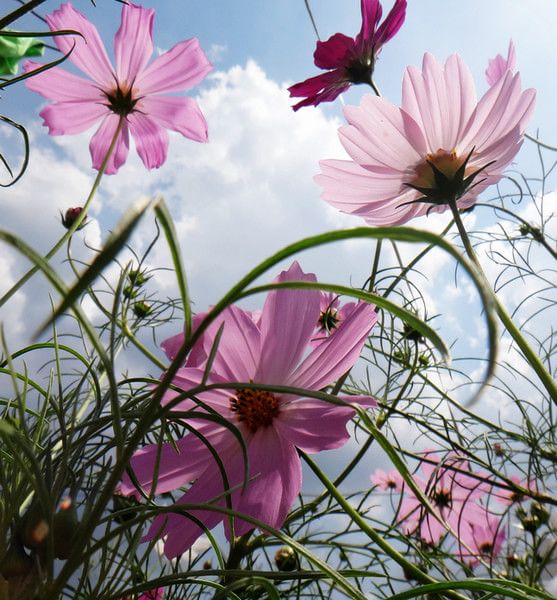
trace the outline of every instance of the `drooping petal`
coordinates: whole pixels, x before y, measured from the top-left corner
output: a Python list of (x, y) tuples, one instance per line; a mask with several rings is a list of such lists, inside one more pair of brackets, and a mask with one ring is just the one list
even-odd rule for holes
[[(162, 445), (152, 444), (141, 448), (135, 452), (130, 462), (130, 466), (138, 482), (146, 493), (151, 493), (156, 474), (156, 486), (155, 493), (160, 494), (175, 490), (186, 485), (201, 475), (215, 461), (208, 446), (223, 455), (233, 447), (236, 443), (232, 435), (228, 430), (213, 423), (205, 422), (195, 428), (205, 439), (205, 441), (191, 432), (183, 438)], [(121, 485), (121, 494), (126, 495), (132, 495), (137, 489), (127, 472), (123, 477)]]
[(341, 33), (336, 33), (325, 41), (318, 41), (316, 45), (316, 49), (314, 53), (314, 61), (316, 66), (323, 69), (334, 69), (346, 66), (346, 58), (348, 53), (355, 51), (355, 44), (353, 39)]
[(192, 87), (201, 81), (213, 67), (200, 46), (196, 37), (177, 44), (171, 49), (157, 58), (146, 68), (141, 72), (137, 78), (134, 88), (141, 95), (145, 95), (181, 91)]
[(147, 96), (139, 102), (141, 109), (160, 125), (168, 129), (174, 130), (188, 138), (200, 142), (207, 142), (207, 123), (197, 103), (194, 99), (187, 97), (155, 96)]
[[(120, 117), (114, 113), (109, 112), (104, 119), (96, 133), (92, 137), (89, 147), (92, 159), (92, 167), (99, 170), (106, 156), (117, 129)], [(124, 123), (115, 147), (105, 169), (105, 174), (115, 174), (121, 166), (125, 163), (129, 149), (129, 136), (127, 122)]]
[(48, 127), (50, 135), (76, 134), (85, 131), (106, 115), (109, 111), (107, 107), (98, 103), (86, 101), (57, 102), (50, 104), (43, 109), (40, 114), (44, 121), (44, 125)]
[(338, 96), (350, 87), (350, 83), (346, 78), (343, 69), (336, 69), (313, 77), (287, 88), (291, 97), (299, 97), (308, 96), (304, 99), (291, 107), (296, 111), (304, 106), (314, 105), (315, 106), (322, 102), (334, 101)]
[(281, 408), (279, 416), (274, 423), (281, 436), (303, 451), (313, 453), (338, 448), (344, 445), (349, 440), (349, 434), (346, 428), (347, 423), (354, 415), (353, 409), (336, 405), (316, 399), (305, 398), (285, 403)]
[[(293, 444), (281, 436), (279, 432), (273, 427), (259, 429), (250, 441), (249, 451), (250, 467), (250, 482), (245, 490), (234, 492), (233, 497), (233, 505), (236, 510), (258, 519), (274, 528), (280, 528), (301, 488), (302, 478), (300, 459)], [(242, 535), (254, 528), (253, 524), (235, 518), (235, 535)], [(228, 537), (230, 533), (226, 522), (225, 529)]]
[[(266, 298), (261, 319), (261, 355), (254, 381), (270, 384), (287, 384), (292, 372), (307, 348), (319, 316), (320, 294), (318, 290), (282, 289), (271, 291)], [(316, 282), (315, 274), (307, 274), (302, 271), (299, 265), (295, 260), (288, 270), (280, 273), (275, 282), (280, 283), (290, 281), (303, 281)]]
[[(25, 80), (26, 87), (31, 90), (54, 102), (83, 101), (88, 101), (92, 103), (106, 102), (106, 97), (98, 87), (89, 80), (83, 78), (70, 73), (64, 69), (57, 67), (53, 67)], [(43, 65), (30, 60), (24, 63), (23, 70), (27, 73), (31, 72), (43, 66)]]
[(167, 157), (169, 140), (167, 131), (154, 120), (148, 116), (139, 112), (131, 112), (127, 118), (131, 133), (134, 139), (136, 149), (143, 163), (147, 169), (159, 168), (165, 162)]
[(406, 0), (395, 0), (394, 4), (387, 16), (378, 28), (373, 39), (374, 43), (374, 47), (378, 49), (391, 39), (400, 29), (405, 19), (407, 4)]
[(102, 41), (95, 26), (83, 15), (68, 3), (62, 5), (50, 15), (47, 15), (46, 19), (51, 30), (75, 30), (82, 35), (62, 35), (53, 37), (56, 45), (63, 54), (68, 54), (71, 50), (70, 61), (88, 75), (105, 90), (110, 90), (115, 84), (114, 73)]
[(153, 52), (152, 28), (155, 11), (151, 9), (147, 9), (130, 3), (122, 6), (121, 24), (114, 38), (114, 47), (117, 77), (120, 84), (126, 82), (131, 86), (138, 75), (145, 67)]
[(346, 320), (340, 325), (335, 334), (314, 349), (296, 369), (289, 379), (289, 384), (296, 387), (317, 390), (329, 385), (351, 368), (359, 356), (363, 346), (371, 329), (377, 320), (377, 314), (373, 306), (362, 301)]

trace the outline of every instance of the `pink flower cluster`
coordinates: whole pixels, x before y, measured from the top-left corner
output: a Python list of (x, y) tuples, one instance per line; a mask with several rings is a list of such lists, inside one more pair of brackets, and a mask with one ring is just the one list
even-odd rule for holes
[[(238, 517), (233, 520), (233, 528), (222, 512), (211, 510), (211, 506), (224, 508), (228, 499), (233, 509), (276, 528), (282, 525), (301, 487), (301, 465), (297, 448), (309, 454), (341, 447), (349, 440), (346, 424), (354, 415), (353, 408), (295, 394), (259, 389), (252, 385), (284, 386), (317, 392), (331, 384), (353, 366), (377, 317), (373, 306), (362, 302), (355, 304), (330, 328), (326, 337), (316, 344), (315, 337), (325, 305), (330, 310), (330, 299), (317, 290), (277, 289), (269, 293), (261, 313), (253, 313), (231, 305), (213, 321), (174, 378), (173, 387), (186, 393), (184, 399), (175, 388), (164, 395), (163, 404), (172, 403), (172, 410), (186, 411), (196, 409), (199, 416), (186, 421), (196, 431), (170, 443), (149, 445), (137, 451), (130, 463), (136, 477), (144, 491), (160, 494), (189, 485), (177, 504), (207, 504), (207, 509), (191, 509), (186, 516), (174, 513), (157, 516), (145, 539), (165, 538), (165, 553), (169, 559), (183, 553), (203, 532), (201, 525), (210, 529), (224, 520), (226, 536), (241, 535), (254, 528), (253, 524)], [(304, 273), (296, 262), (275, 280), (279, 283), (296, 281), (316, 282), (315, 275)], [(246, 473), (242, 447), (233, 431), (211, 416), (212, 412), (238, 429), (246, 444), (249, 469)], [(184, 338), (179, 334), (162, 344), (169, 357), (174, 357)], [(373, 407), (376, 402), (370, 397), (344, 396), (343, 400)], [(138, 494), (131, 477), (126, 476), (120, 489), (123, 494)], [(203, 382), (212, 387), (190, 398), (187, 392)], [(217, 349), (207, 376), (207, 360), (220, 334)], [(193, 325), (199, 325), (201, 315)]]

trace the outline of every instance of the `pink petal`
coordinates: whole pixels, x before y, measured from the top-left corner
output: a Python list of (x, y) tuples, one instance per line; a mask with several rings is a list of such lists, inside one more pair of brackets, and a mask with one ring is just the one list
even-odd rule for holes
[(114, 85), (114, 74), (104, 46), (96, 28), (86, 17), (76, 10), (68, 2), (46, 17), (50, 30), (74, 30), (79, 32), (81, 36), (64, 35), (54, 37), (55, 42), (60, 51), (64, 54), (71, 52), (70, 59), (76, 66), (89, 76), (104, 89), (111, 89)]
[[(92, 138), (89, 147), (92, 159), (92, 167), (99, 170), (106, 156), (118, 126), (120, 117), (114, 113), (110, 112), (104, 119), (99, 128)], [(116, 144), (116, 146), (108, 162), (105, 172), (107, 174), (115, 174), (126, 160), (129, 148), (129, 136), (127, 123), (124, 123)]]
[(213, 372), (230, 382), (248, 382), (253, 379), (259, 362), (260, 344), (260, 331), (253, 321), (250, 312), (233, 305), (225, 310), (209, 327), (204, 338), (204, 352), (209, 355), (219, 329), (223, 326), (222, 334), (219, 342), (218, 349), (213, 364)]
[[(319, 317), (320, 292), (316, 290), (283, 289), (271, 291), (266, 298), (261, 319), (261, 356), (254, 380), (270, 384), (287, 384), (292, 372), (308, 345)], [(316, 282), (315, 274), (307, 274), (302, 271), (296, 260), (288, 270), (280, 273), (274, 282), (301, 281)]]
[[(238, 511), (249, 515), (275, 528), (281, 527), (293, 503), (301, 488), (302, 479), (301, 464), (294, 445), (280, 435), (273, 427), (261, 428), (254, 434), (249, 447), (250, 471), (250, 483), (244, 491), (234, 492), (234, 508)], [(242, 535), (253, 529), (254, 525), (235, 518), (235, 535)], [(229, 536), (228, 526), (225, 522), (225, 530)]]
[(389, 13), (379, 27), (374, 37), (374, 44), (375, 48), (379, 48), (392, 38), (399, 30), (404, 22), (407, 4), (406, 0), (396, 0)]
[(137, 151), (143, 163), (147, 169), (159, 168), (165, 162), (167, 157), (169, 140), (167, 131), (152, 119), (150, 117), (139, 112), (131, 112), (127, 118), (132, 136), (133, 136)]
[(194, 99), (187, 97), (155, 96), (147, 96), (139, 102), (140, 108), (162, 127), (176, 131), (186, 137), (199, 142), (206, 142), (208, 138), (207, 133), (207, 123), (197, 103)]
[(155, 11), (132, 4), (124, 4), (122, 8), (121, 24), (114, 38), (114, 45), (117, 79), (120, 84), (125, 83), (131, 86), (138, 75), (144, 68), (153, 52), (152, 28)]
[(499, 81), (503, 77), (507, 70), (514, 71), (516, 64), (516, 54), (514, 45), (512, 40), (510, 40), (508, 50), (507, 58), (505, 60), (499, 53), (495, 58), (488, 61), (488, 66), (485, 72), (486, 79), (489, 85), (493, 85)]
[(347, 66), (347, 55), (355, 52), (355, 40), (341, 33), (336, 33), (324, 42), (318, 41), (316, 45), (316, 49), (314, 53), (314, 62), (316, 66), (322, 69), (334, 69)]
[[(184, 333), (182, 332), (161, 342), (161, 347), (170, 360), (174, 360), (174, 358), (184, 343)], [(195, 344), (187, 358), (186, 364), (192, 367), (199, 366), (207, 357), (203, 349), (203, 339), (199, 339)], [(198, 313), (192, 317), (192, 333), (195, 332), (201, 322), (205, 317), (207, 313)]]
[(421, 72), (414, 67), (407, 67), (403, 83), (402, 109), (410, 115), (424, 133), (427, 141), (427, 152), (437, 152), (440, 148), (449, 152), (455, 148), (472, 112), (476, 100), (473, 81), (469, 69), (457, 55), (451, 56), (443, 68), (431, 54), (425, 53)]
[(180, 91), (191, 88), (202, 80), (213, 67), (200, 47), (196, 37), (177, 44), (170, 50), (156, 59), (138, 76), (134, 89), (141, 95), (145, 95)]
[[(206, 422), (196, 428), (205, 438), (205, 442), (192, 433), (170, 443), (148, 445), (135, 452), (131, 460), (131, 467), (139, 484), (147, 493), (151, 493), (156, 468), (158, 467), (157, 482), (155, 493), (160, 494), (174, 490), (186, 485), (201, 475), (215, 461), (207, 444), (220, 454), (225, 453), (237, 444), (229, 431), (213, 423)], [(121, 490), (122, 495), (130, 495), (135, 493), (136, 488), (127, 472), (122, 479)]]
[(344, 110), (345, 117), (350, 125), (339, 128), (339, 137), (346, 150), (353, 160), (366, 168), (385, 167), (401, 173), (407, 171), (409, 166), (417, 163), (425, 153), (426, 146), (424, 136), (416, 122), (407, 114), (384, 99), (367, 94), (362, 99), (359, 107), (351, 106), (346, 106)]
[(351, 408), (339, 406), (316, 399), (305, 398), (285, 403), (281, 408), (281, 412), (273, 424), (282, 436), (295, 446), (308, 453), (315, 453), (341, 447), (348, 441), (349, 437), (346, 426), (355, 413)]
[(76, 134), (87, 130), (96, 122), (109, 113), (109, 109), (105, 106), (98, 103), (86, 101), (56, 102), (45, 107), (40, 114), (44, 121), (44, 125), (48, 127), (50, 135)]
[[(59, 67), (53, 67), (25, 80), (26, 87), (31, 90), (54, 102), (83, 101), (88, 101), (92, 103), (107, 102), (106, 95), (101, 92), (95, 84), (88, 80), (70, 73)], [(28, 73), (39, 68), (44, 65), (28, 60), (23, 64), (23, 70)]]
[(373, 306), (361, 301), (351, 314), (338, 328), (336, 332), (311, 352), (289, 378), (289, 384), (301, 388), (316, 390), (320, 389), (332, 383), (351, 368), (358, 358), (369, 332), (377, 320), (377, 314)]

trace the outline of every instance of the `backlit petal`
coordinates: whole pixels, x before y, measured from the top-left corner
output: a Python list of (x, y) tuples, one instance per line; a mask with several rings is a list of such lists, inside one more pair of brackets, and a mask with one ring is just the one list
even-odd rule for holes
[(144, 68), (153, 52), (152, 28), (155, 11), (132, 4), (124, 4), (122, 11), (121, 24), (114, 38), (114, 47), (117, 77), (121, 84), (126, 82), (130, 85), (134, 82), (137, 76)]
[(165, 162), (167, 157), (169, 140), (167, 131), (154, 120), (148, 116), (138, 112), (132, 112), (128, 116), (129, 127), (135, 143), (136, 149), (143, 163), (147, 169), (159, 168)]
[(168, 129), (174, 130), (188, 138), (200, 142), (206, 142), (208, 138), (207, 133), (207, 123), (197, 103), (194, 99), (187, 97), (155, 96), (147, 96), (139, 102), (141, 109), (160, 125)]

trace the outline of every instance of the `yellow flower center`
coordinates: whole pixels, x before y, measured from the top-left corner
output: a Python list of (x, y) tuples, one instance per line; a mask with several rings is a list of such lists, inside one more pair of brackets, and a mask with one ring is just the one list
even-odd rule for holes
[(427, 154), (424, 161), (418, 164), (414, 169), (416, 176), (411, 182), (413, 185), (428, 188), (435, 188), (437, 184), (431, 163), (450, 180), (454, 179), (455, 174), (464, 161), (454, 149), (448, 152), (440, 148), (437, 152)]
[(274, 418), (278, 416), (279, 412), (279, 400), (272, 393), (260, 390), (244, 388), (237, 391), (235, 395), (230, 400), (230, 407), (233, 412), (237, 413), (239, 421), (245, 424), (251, 433), (255, 433), (260, 427), (269, 427), (272, 423)]

